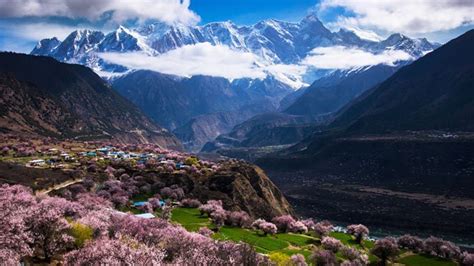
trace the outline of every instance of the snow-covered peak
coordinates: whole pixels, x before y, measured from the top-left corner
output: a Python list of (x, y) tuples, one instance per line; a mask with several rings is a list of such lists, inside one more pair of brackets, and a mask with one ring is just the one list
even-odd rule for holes
[[(432, 44), (425, 39), (413, 39), (400, 34), (394, 34), (382, 41), (360, 37), (360, 31), (342, 29), (337, 32), (332, 32), (326, 28), (314, 13), (310, 13), (298, 23), (288, 22), (271, 19), (264, 20), (250, 26), (239, 26), (230, 21), (208, 23), (200, 26), (189, 26), (177, 23), (172, 25), (158, 22), (149, 23), (135, 28), (121, 26), (106, 35), (102, 33), (89, 30), (79, 30), (72, 33), (61, 43), (57, 40), (48, 39), (42, 40), (32, 52), (34, 54), (49, 55), (61, 61), (78, 63), (86, 65), (99, 71), (120, 72), (128, 70), (126, 66), (121, 66), (102, 60), (100, 53), (110, 53), (144, 52), (152, 56), (166, 53), (185, 46), (206, 43), (213, 45), (222, 45), (239, 52), (252, 53), (261, 66), (256, 67), (277, 66), (279, 71), (264, 70), (268, 74), (295, 87), (303, 84), (300, 73), (292, 74), (279, 66), (291, 67), (291, 70), (297, 70), (293, 66), (303, 66), (304, 59), (308, 57), (315, 48), (337, 46), (350, 47), (376, 54), (389, 50), (401, 50), (407, 52), (413, 58), (417, 58), (436, 48), (437, 44)], [(313, 80), (305, 79), (308, 83)], [(311, 69), (316, 73), (318, 69)]]
[(315, 12), (311, 12), (301, 20), (300, 24), (319, 23), (323, 24), (322, 23), (319, 19), (316, 13)]
[(144, 37), (137, 32), (120, 25), (116, 30), (106, 35), (103, 41), (99, 44), (98, 49), (101, 52), (120, 52), (143, 51), (152, 54), (153, 52), (151, 48), (147, 45)]
[(390, 35), (387, 39), (382, 42), (384, 42), (388, 44), (395, 44), (401, 42), (401, 41), (409, 39), (408, 37), (404, 35), (399, 33), (395, 33), (395, 34)]
[(99, 31), (85, 30), (76, 30), (69, 35), (54, 51), (54, 57), (59, 60), (64, 61), (70, 61), (77, 62), (77, 60), (90, 52), (102, 41), (104, 37), (103, 33)]
[(55, 37), (48, 39), (44, 39), (38, 42), (34, 49), (31, 52), (31, 54), (36, 55), (49, 55), (62, 43)]
[(400, 33), (396, 33), (391, 35), (386, 39), (378, 43), (377, 48), (381, 50), (387, 50), (385, 49), (394, 50), (401, 50), (406, 52), (415, 58), (422, 56), (428, 52), (435, 49), (440, 46), (437, 44), (433, 44), (429, 42), (425, 39), (412, 39)]

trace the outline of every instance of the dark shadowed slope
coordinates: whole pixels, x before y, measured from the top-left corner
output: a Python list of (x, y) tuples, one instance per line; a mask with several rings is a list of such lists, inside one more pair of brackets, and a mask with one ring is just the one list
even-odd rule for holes
[[(202, 152), (217, 152), (223, 154), (227, 154), (226, 150), (272, 146), (278, 146), (295, 144), (310, 136), (313, 131), (325, 124), (330, 123), (335, 113), (346, 104), (373, 86), (383, 81), (395, 72), (405, 62), (395, 66), (380, 65), (365, 67), (357, 70), (345, 71), (336, 71), (314, 82), (310, 87), (296, 91), (282, 99), (280, 106), (281, 113), (268, 113), (256, 116), (235, 126), (228, 134), (222, 134), (214, 140), (203, 147)], [(275, 151), (272, 147), (268, 152)]]
[(351, 104), (344, 108), (332, 124), (284, 152), (260, 160), (256, 163), (267, 170), (274, 181), (279, 185), (301, 212), (346, 222), (362, 222), (377, 226), (413, 230), (418, 234), (440, 231), (466, 237), (465, 232), (473, 231), (474, 208), (470, 204), (474, 202), (474, 55), (474, 31), (473, 29), (408, 66), (404, 67), (384, 82), (368, 91)]
[(275, 146), (293, 144), (311, 134), (315, 127), (315, 121), (311, 118), (307, 116), (303, 116), (291, 115), (283, 113), (264, 113), (266, 114), (257, 115), (246, 121), (234, 127), (229, 133), (220, 135), (213, 141), (206, 144), (201, 151), (206, 152), (215, 152), (224, 153), (224, 150), (236, 148), (252, 148), (270, 146)]
[(368, 89), (388, 78), (400, 68), (400, 66), (377, 65), (375, 66), (370, 66), (356, 70), (352, 70), (348, 73), (345, 71), (339, 71), (315, 81), (295, 102), (286, 108), (285, 113), (296, 115), (305, 115), (316, 116), (335, 112)]
[(180, 143), (173, 135), (156, 125), (149, 119), (136, 107), (113, 90), (98, 76), (91, 69), (78, 65), (71, 65), (58, 62), (52, 58), (9, 53), (0, 53), (0, 88), (2, 92), (1, 103), (1, 132), (33, 134), (63, 138), (96, 139), (111, 138), (121, 141), (136, 143), (153, 142), (169, 148), (180, 148)]
[(349, 106), (332, 125), (333, 127), (350, 126), (347, 132), (358, 132), (362, 133), (377, 132), (384, 132), (396, 130), (421, 130), (428, 129), (451, 130), (461, 130), (474, 131), (474, 52), (474, 30), (471, 30), (460, 37), (451, 41), (442, 47), (429, 54), (410, 65), (405, 67), (379, 86), (371, 93)]

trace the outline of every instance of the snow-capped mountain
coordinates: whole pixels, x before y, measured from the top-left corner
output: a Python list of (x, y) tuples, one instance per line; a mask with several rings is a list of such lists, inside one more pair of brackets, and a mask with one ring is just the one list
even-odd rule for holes
[(52, 54), (55, 53), (56, 48), (61, 44), (61, 40), (60, 42), (56, 37), (54, 37), (50, 39), (44, 39), (38, 42), (38, 43), (31, 53), (37, 55), (43, 55), (47, 56)]
[[(153, 23), (132, 29), (121, 26), (116, 30), (107, 34), (98, 31), (78, 30), (70, 34), (65, 40), (61, 42), (55, 38), (41, 40), (31, 53), (35, 55), (44, 55), (51, 56), (61, 61), (82, 64), (88, 66), (101, 73), (106, 72), (121, 73), (127, 71), (127, 67), (109, 63), (97, 55), (106, 52), (124, 53), (131, 52), (143, 52), (151, 56), (165, 53), (184, 46), (207, 42), (213, 45), (224, 45), (236, 50), (254, 54), (259, 60), (256, 64), (270, 65), (275, 64), (292, 64), (297, 65), (317, 47), (340, 46), (353, 47), (375, 53), (379, 53), (385, 50), (401, 50), (409, 54), (415, 59), (436, 48), (438, 44), (433, 44), (424, 39), (412, 39), (400, 34), (393, 34), (385, 40), (378, 42), (360, 38), (356, 33), (346, 30), (335, 32), (329, 31), (314, 14), (310, 14), (299, 22), (287, 22), (270, 19), (259, 22), (251, 26), (239, 26), (229, 21), (211, 23), (201, 26), (168, 25), (163, 23)], [(291, 83), (293, 87), (304, 83), (296, 81), (292, 76), (279, 73), (273, 75), (281, 81)], [(306, 76), (311, 77), (317, 69), (313, 69), (313, 73)]]

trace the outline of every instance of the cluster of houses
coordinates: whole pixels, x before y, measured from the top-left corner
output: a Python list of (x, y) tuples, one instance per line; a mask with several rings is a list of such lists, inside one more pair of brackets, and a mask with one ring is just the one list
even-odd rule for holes
[(78, 152), (67, 152), (54, 148), (49, 149), (41, 152), (41, 157), (33, 159), (26, 163), (26, 167), (32, 167), (43, 168), (47, 167), (52, 168), (66, 168), (77, 163), (82, 159), (95, 160), (132, 160), (136, 162), (138, 166), (143, 165), (152, 164), (156, 167), (161, 167), (165, 169), (176, 170), (181, 170), (191, 172), (196, 172), (201, 169), (205, 169), (209, 171), (214, 171), (219, 168), (219, 164), (214, 162), (194, 159), (199, 163), (191, 163), (186, 160), (193, 157), (191, 155), (168, 150), (144, 148), (135, 148), (131, 149), (127, 147), (118, 148), (113, 146), (103, 145), (105, 146), (98, 146), (89, 150)]
[[(156, 161), (159, 165), (165, 166), (170, 165), (179, 170), (183, 169), (185, 170), (190, 168), (191, 166), (184, 164), (183, 161), (185, 157), (177, 155), (173, 152), (162, 151), (162, 153), (156, 154), (158, 153), (142, 152), (144, 153), (130, 152), (122, 151), (110, 146), (105, 146), (92, 151), (82, 152), (81, 151), (80, 156), (89, 157), (98, 157), (102, 159), (119, 160), (135, 160), (139, 164), (145, 164), (148, 160), (152, 159)], [(170, 154), (174, 154), (171, 157)]]
[(59, 151), (59, 150), (55, 148), (52, 148), (43, 154), (49, 157), (46, 158), (48, 159), (34, 159), (29, 161), (26, 166), (31, 167), (43, 167), (47, 166), (60, 168), (64, 167), (63, 163), (72, 163), (77, 162), (76, 158), (70, 154), (63, 151)]

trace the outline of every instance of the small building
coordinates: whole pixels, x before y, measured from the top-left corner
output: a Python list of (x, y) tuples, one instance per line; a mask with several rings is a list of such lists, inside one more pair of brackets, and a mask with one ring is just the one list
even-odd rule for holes
[(60, 156), (62, 158), (65, 160), (71, 160), (72, 156), (71, 158), (70, 154), (66, 153), (61, 153)]
[(111, 147), (105, 146), (107, 147), (103, 147), (96, 150), (96, 151), (101, 153), (105, 155), (108, 155), (111, 150)]
[(41, 166), (45, 165), (45, 160), (41, 159), (35, 159), (37, 160), (33, 160), (29, 161), (29, 165), (32, 166)]
[(86, 155), (87, 156), (92, 157), (96, 157), (97, 155), (98, 154), (94, 151), (89, 151), (91, 152), (87, 152)]
[(191, 168), (191, 166), (187, 165), (181, 165), (179, 169), (184, 170), (192, 169)]
[(142, 214), (136, 214), (135, 216), (139, 218), (148, 219), (155, 218), (155, 215), (154, 215), (150, 213), (144, 213)]
[(111, 147), (107, 146), (103, 147), (100, 148), (96, 150), (98, 151), (101, 152), (109, 152), (111, 149)]
[(143, 206), (148, 202), (144, 201), (139, 201), (141, 202), (135, 202), (131, 205), (134, 207), (139, 207)]
[(139, 158), (139, 154), (135, 153), (129, 153), (130, 158)]

